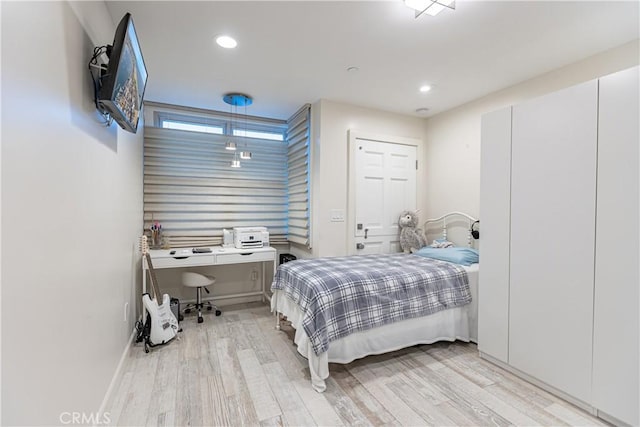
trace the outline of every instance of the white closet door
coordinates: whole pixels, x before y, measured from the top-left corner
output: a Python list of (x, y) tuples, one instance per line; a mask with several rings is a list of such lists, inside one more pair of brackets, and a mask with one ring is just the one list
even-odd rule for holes
[(518, 369), (585, 402), (590, 402), (593, 310), (597, 123), (597, 81), (591, 81), (513, 107), (511, 206), (511, 242), (509, 363)]
[(507, 363), (508, 354), (509, 272), (510, 222), (510, 185), (511, 163), (511, 121), (512, 107), (502, 109), (482, 116), (480, 211), (481, 229), (480, 245), (482, 266), (479, 272), (478, 303), (478, 349), (484, 353)]
[(640, 421), (638, 412), (639, 392), (639, 273), (638, 269), (639, 249), (639, 147), (639, 71), (635, 68), (600, 78), (596, 244), (594, 342), (593, 361), (593, 404), (601, 410), (631, 425), (638, 425)]

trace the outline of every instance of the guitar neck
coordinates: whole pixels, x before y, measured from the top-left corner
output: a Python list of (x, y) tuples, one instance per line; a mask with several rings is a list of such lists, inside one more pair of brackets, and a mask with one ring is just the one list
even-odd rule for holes
[(145, 255), (147, 263), (149, 274), (150, 282), (151, 282), (156, 301), (158, 305), (162, 304), (162, 298), (159, 291), (157, 284), (157, 280), (154, 268), (153, 267), (151, 259), (149, 252), (146, 252)]

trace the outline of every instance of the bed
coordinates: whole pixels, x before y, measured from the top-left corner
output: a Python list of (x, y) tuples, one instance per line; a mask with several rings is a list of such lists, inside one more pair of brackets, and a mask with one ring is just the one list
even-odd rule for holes
[[(278, 266), (272, 287), (271, 307), (276, 316), (276, 327), (279, 328), (280, 314), (285, 316), (295, 330), (294, 341), (300, 354), (308, 359), (312, 386), (318, 392), (324, 391), (329, 373), (328, 363), (348, 363), (368, 355), (384, 353), (419, 344), (428, 344), (439, 341), (477, 341), (477, 294), (479, 265), (472, 258), (461, 261), (456, 256), (452, 263), (447, 261), (452, 250), (424, 248), (426, 254), (383, 254), (307, 259), (301, 259)], [(466, 247), (472, 244), (472, 226), (477, 219), (458, 211), (424, 222), (429, 238), (429, 227), (442, 222), (442, 228), (434, 245), (448, 243), (449, 227), (464, 224), (467, 236)]]

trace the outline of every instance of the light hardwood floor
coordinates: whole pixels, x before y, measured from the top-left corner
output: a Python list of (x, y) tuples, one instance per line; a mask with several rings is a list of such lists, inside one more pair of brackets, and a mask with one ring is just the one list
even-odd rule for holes
[(225, 309), (221, 318), (207, 312), (204, 323), (198, 325), (193, 314), (186, 317), (180, 339), (145, 355), (141, 343), (133, 346), (125, 362), (120, 383), (116, 387), (109, 411), (113, 425), (124, 426), (161, 425), (190, 426), (268, 426), (277, 425), (300, 426), (368, 426), (391, 425), (418, 426), (429, 425), (458, 426), (607, 425), (603, 421), (479, 358), (476, 345), (457, 342), (416, 346), (384, 355), (370, 356), (345, 365), (331, 364), (326, 393), (312, 391), (307, 361), (298, 354), (292, 340), (293, 329), (284, 325), (281, 331), (274, 330), (274, 318), (265, 304), (254, 303)]

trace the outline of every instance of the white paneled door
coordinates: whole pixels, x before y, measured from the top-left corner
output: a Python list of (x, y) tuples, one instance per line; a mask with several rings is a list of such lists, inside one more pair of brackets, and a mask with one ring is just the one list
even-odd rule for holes
[(640, 250), (638, 238), (639, 230), (639, 158), (640, 76), (639, 67), (600, 78), (599, 97), (598, 157), (595, 281), (593, 364), (593, 403), (597, 408), (629, 425), (639, 425), (640, 375), (639, 329), (640, 319), (639, 315), (640, 279), (638, 264)]
[(383, 140), (356, 137), (351, 140), (352, 163), (354, 179), (353, 198), (355, 202), (355, 224), (351, 222), (354, 245), (350, 252), (359, 254), (400, 252), (398, 218), (402, 210), (415, 210), (416, 203), (417, 147)]
[(591, 380), (595, 230), (598, 81), (590, 81), (513, 107), (512, 133), (511, 195), (510, 303), (509, 318), (509, 363), (516, 368), (584, 402), (590, 402)]
[(512, 108), (508, 107), (491, 113), (485, 114), (482, 118), (480, 211), (482, 222), (482, 239), (480, 244), (482, 253), (482, 268), (479, 273), (480, 288), (478, 310), (478, 350), (503, 362), (508, 363), (509, 303), (509, 280), (511, 201), (511, 152)]

